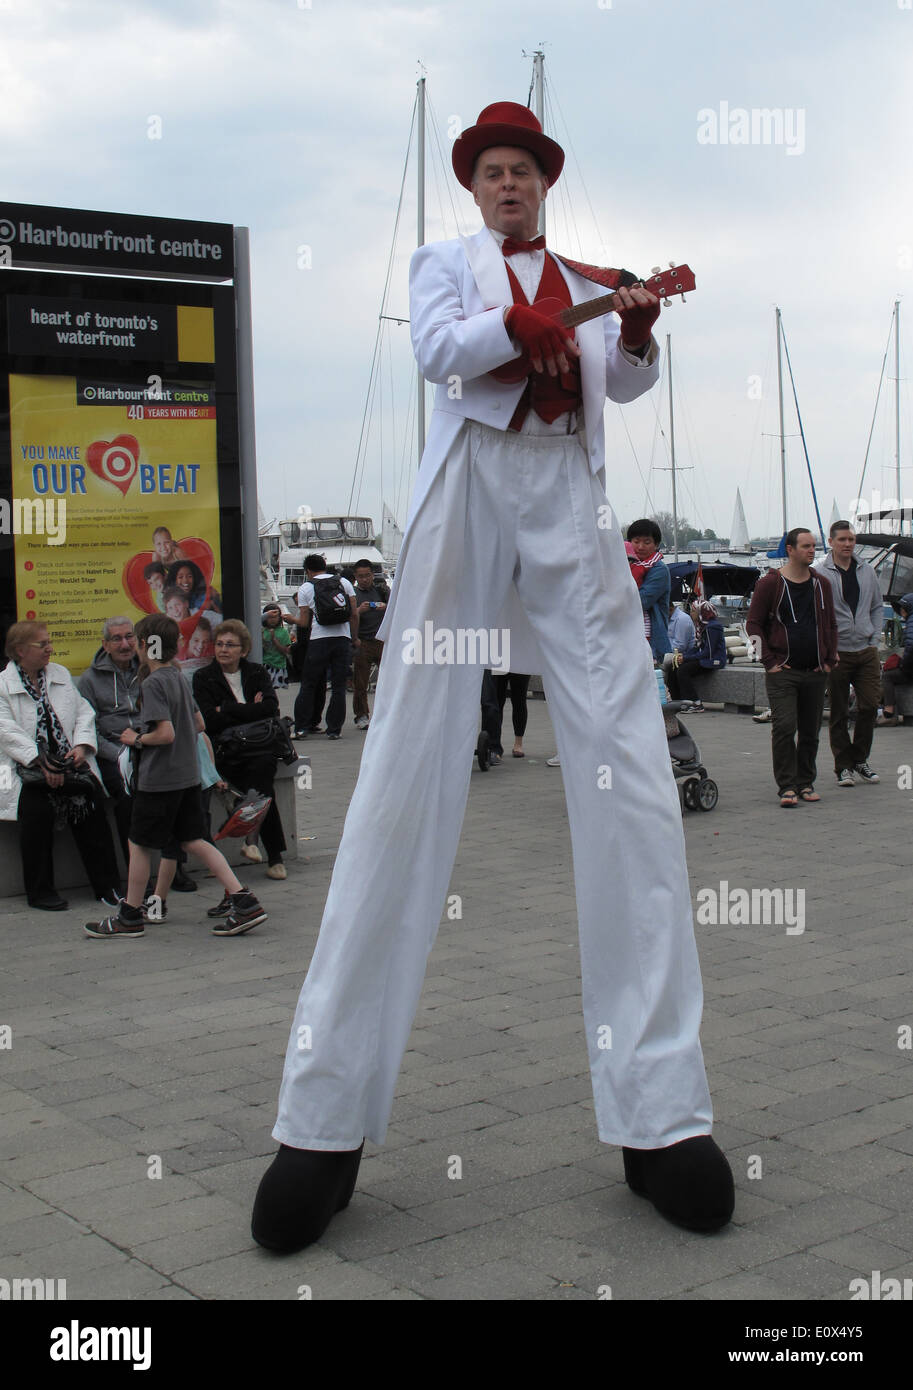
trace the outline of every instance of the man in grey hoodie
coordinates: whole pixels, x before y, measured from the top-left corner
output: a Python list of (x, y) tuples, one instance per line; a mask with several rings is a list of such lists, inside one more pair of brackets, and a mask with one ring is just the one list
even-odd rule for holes
[[(830, 581), (838, 633), (838, 663), (830, 673), (830, 741), (839, 787), (853, 787), (855, 774), (863, 781), (876, 784), (880, 780), (868, 764), (880, 696), (881, 676), (878, 648), (883, 626), (883, 598), (878, 578), (870, 565), (854, 557), (856, 535), (848, 521), (838, 520), (831, 525), (829, 535), (830, 551), (814, 568)], [(851, 737), (848, 726), (849, 693), (851, 684), (855, 689), (857, 705), (854, 731)]]
[(128, 859), (127, 842), (130, 819), (130, 801), (125, 792), (118, 766), (118, 759), (124, 746), (120, 741), (120, 734), (131, 725), (136, 712), (139, 689), (138, 671), (139, 664), (132, 620), (122, 615), (106, 619), (102, 634), (102, 645), (96, 653), (91, 666), (82, 674), (77, 683), (80, 693), (92, 706), (96, 713), (98, 767), (106, 790), (113, 800), (115, 817), (124, 854)]

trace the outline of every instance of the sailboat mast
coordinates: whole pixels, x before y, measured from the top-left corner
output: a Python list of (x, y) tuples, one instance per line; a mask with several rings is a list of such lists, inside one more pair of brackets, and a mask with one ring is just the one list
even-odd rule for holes
[(677, 563), (679, 559), (677, 508), (677, 492), (675, 450), (672, 378), (671, 334), (666, 334), (669, 395), (669, 409), (672, 491), (673, 529), (673, 537), (674, 559)]
[(899, 510), (898, 535), (903, 534), (903, 502), (901, 488), (900, 420), (900, 401), (899, 396), (900, 374), (899, 339), (899, 316), (900, 302), (898, 298), (895, 302), (895, 450), (896, 476), (896, 489), (897, 503)]
[(779, 426), (781, 463), (781, 486), (783, 535), (788, 532), (787, 517), (786, 490), (786, 460), (784, 422), (782, 364), (782, 334), (780, 309), (776, 307), (777, 358), (778, 374)]
[[(534, 67), (533, 76), (534, 113), (539, 121), (541, 128), (545, 132), (544, 101), (544, 53), (540, 50), (536, 50), (533, 56)], [(545, 201), (540, 204), (538, 223), (538, 235), (545, 235), (546, 229)]]
[[(424, 245), (425, 233), (425, 76), (418, 79), (417, 106), (417, 131), (418, 135), (417, 150), (418, 179), (417, 200), (417, 247)], [(417, 381), (417, 457), (420, 462), (424, 450), (426, 435), (425, 406), (425, 380), (420, 370)]]

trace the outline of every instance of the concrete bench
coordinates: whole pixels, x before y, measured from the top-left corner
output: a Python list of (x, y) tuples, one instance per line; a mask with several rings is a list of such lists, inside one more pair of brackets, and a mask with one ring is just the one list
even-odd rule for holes
[[(276, 801), (287, 841), (287, 850), (283, 858), (290, 860), (298, 858), (297, 805), (298, 776), (302, 773), (302, 783), (306, 788), (310, 779), (310, 757), (302, 756), (295, 765), (278, 764), (275, 781)], [(19, 845), (19, 832), (17, 823), (2, 821), (0, 827), (0, 898), (24, 895)], [(87, 885), (86, 875), (73, 838), (68, 830), (54, 832), (54, 864), (55, 886), (59, 891)], [(246, 862), (240, 854), (241, 839), (227, 838), (216, 843), (234, 869)], [(213, 836), (226, 819), (226, 808), (218, 793), (211, 796), (211, 829)], [(110, 804), (106, 810), (118, 858), (126, 882), (126, 867), (123, 863), (119, 841)], [(200, 876), (206, 871), (191, 857), (186, 867), (188, 871)]]
[[(754, 713), (756, 709), (766, 708), (767, 701), (763, 667), (758, 664), (734, 665), (698, 678), (698, 688), (704, 702), (723, 704), (727, 710), (737, 710), (741, 713)], [(541, 677), (535, 675), (530, 682), (530, 696), (543, 698)]]
[(752, 663), (744, 665), (731, 665), (696, 678), (696, 687), (702, 701), (706, 703), (722, 704), (726, 710), (736, 710), (740, 713), (752, 714), (758, 709), (767, 708), (767, 698), (764, 669), (760, 664)]

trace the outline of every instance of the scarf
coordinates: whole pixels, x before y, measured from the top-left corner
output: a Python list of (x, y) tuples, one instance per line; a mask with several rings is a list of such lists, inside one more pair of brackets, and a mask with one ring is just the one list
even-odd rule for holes
[[(49, 697), (45, 669), (40, 670), (35, 677), (31, 677), (17, 664), (16, 668), (25, 691), (36, 704), (37, 723), (36, 740), (42, 764), (49, 751), (62, 758), (71, 751), (71, 746)], [(55, 828), (62, 828), (68, 824), (78, 823), (88, 817), (92, 809), (92, 801), (84, 791), (68, 792), (63, 788), (54, 788), (47, 786), (48, 797), (54, 812)]]

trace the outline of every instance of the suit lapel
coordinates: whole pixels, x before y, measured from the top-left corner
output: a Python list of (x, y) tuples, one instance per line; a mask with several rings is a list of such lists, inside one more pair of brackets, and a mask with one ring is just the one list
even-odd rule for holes
[(512, 303), (513, 298), (509, 283), (505, 261), (499, 246), (486, 226), (481, 231), (470, 237), (460, 237), (480, 297), (486, 309)]

